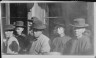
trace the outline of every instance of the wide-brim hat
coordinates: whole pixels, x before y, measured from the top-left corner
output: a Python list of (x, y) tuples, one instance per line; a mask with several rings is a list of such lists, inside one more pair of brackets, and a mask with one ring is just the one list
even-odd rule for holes
[(88, 27), (90, 25), (85, 23), (85, 19), (83, 18), (78, 18), (73, 20), (76, 22), (73, 26), (73, 24), (70, 24), (71, 26), (76, 27)]
[(45, 23), (44, 25), (43, 22), (38, 19), (39, 20), (34, 20), (33, 28), (36, 29), (40, 29), (38, 30), (42, 29), (45, 29), (46, 27)]
[(6, 31), (10, 30), (14, 30), (15, 26), (11, 25), (5, 25), (4, 31), (5, 30)]
[(16, 21), (15, 24), (16, 27), (25, 27), (27, 26), (24, 26), (24, 22), (22, 21)]

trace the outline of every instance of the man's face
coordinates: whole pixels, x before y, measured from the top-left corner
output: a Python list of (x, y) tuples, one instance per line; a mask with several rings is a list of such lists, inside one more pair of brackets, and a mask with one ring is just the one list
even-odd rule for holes
[(85, 30), (85, 28), (80, 28), (82, 29), (76, 29), (75, 32), (76, 36), (78, 37), (82, 35), (82, 34)]
[(25, 28), (19, 27), (16, 28), (17, 33), (22, 33), (22, 32), (24, 29)]
[(6, 37), (10, 37), (11, 34), (13, 34), (13, 31), (5, 31), (5, 35)]
[(42, 33), (42, 31), (34, 31), (34, 35), (35, 37), (39, 37)]

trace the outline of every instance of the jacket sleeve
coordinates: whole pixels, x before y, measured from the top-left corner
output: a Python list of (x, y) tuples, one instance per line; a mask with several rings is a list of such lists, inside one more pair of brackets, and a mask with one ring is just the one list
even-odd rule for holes
[(15, 52), (19, 52), (18, 51), (19, 46), (18, 45), (14, 40), (9, 46), (10, 49)]
[(2, 49), (3, 53), (5, 53), (7, 52), (7, 47), (5, 43), (3, 41), (3, 51)]

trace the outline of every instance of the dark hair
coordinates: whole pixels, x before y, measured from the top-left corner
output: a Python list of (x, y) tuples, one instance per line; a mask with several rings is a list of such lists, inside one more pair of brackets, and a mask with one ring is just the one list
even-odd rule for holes
[(54, 28), (53, 33), (57, 35), (58, 33), (57, 34), (58, 28), (63, 27), (61, 28), (65, 29), (63, 25), (58, 25)]

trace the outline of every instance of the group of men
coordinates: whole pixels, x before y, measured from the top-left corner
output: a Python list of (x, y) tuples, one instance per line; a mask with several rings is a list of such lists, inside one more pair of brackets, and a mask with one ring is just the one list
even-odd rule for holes
[[(63, 24), (59, 24), (55, 27), (54, 31), (55, 30), (54, 32), (58, 34), (59, 36), (54, 39), (53, 40), (52, 42), (50, 38), (43, 34), (43, 31), (46, 27), (46, 25), (41, 22), (38, 18), (34, 17), (33, 16), (32, 20), (28, 20), (28, 24), (29, 30), (28, 35), (23, 34), (24, 28), (26, 28), (26, 25), (25, 27), (23, 21), (18, 21), (14, 24), (16, 25), (6, 25), (5, 30), (4, 28), (5, 34), (5, 39), (3, 41), (4, 48), (2, 49), (6, 48), (6, 52), (5, 53), (10, 54), (25, 54), (40, 55), (70, 55), (68, 54), (72, 55), (76, 55), (75, 54), (79, 55), (92, 54), (91, 51), (92, 51), (92, 47), (91, 47), (92, 45), (90, 41), (90, 30), (88, 30), (85, 28), (89, 26), (89, 25), (85, 23), (85, 19), (82, 18), (74, 19), (74, 21), (78, 22), (74, 25), (70, 25), (73, 26), (75, 31), (74, 30), (76, 37), (75, 35), (74, 39), (69, 36), (68, 37), (65, 33), (65, 28)], [(5, 49), (3, 52), (4, 53)]]

